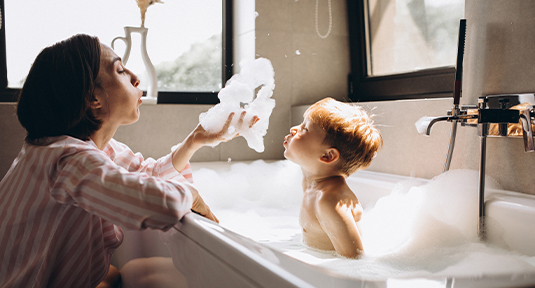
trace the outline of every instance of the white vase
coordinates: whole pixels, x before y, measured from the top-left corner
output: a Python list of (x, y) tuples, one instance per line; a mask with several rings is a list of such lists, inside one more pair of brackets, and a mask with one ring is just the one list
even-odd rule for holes
[(148, 55), (146, 47), (146, 42), (147, 38), (148, 28), (142, 27), (130, 27), (126, 26), (128, 27), (124, 27), (125, 37), (120, 36), (113, 39), (111, 45), (112, 49), (114, 49), (114, 42), (117, 40), (121, 40), (125, 43), (126, 47), (122, 61), (125, 66), (130, 56), (131, 47), (132, 43), (131, 34), (134, 33), (139, 33), (141, 36), (141, 55), (149, 80), (146, 97), (143, 99), (145, 103), (156, 104), (157, 100), (158, 93), (157, 80), (156, 72), (152, 63)]

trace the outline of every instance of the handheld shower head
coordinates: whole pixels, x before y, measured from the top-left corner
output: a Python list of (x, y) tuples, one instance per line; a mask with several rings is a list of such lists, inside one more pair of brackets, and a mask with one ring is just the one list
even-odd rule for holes
[(460, 101), (461, 93), (462, 82), (463, 62), (465, 44), (466, 32), (466, 19), (461, 19), (460, 22), (458, 40), (458, 46), (457, 57), (455, 77), (454, 100), (454, 107), (458, 107)]

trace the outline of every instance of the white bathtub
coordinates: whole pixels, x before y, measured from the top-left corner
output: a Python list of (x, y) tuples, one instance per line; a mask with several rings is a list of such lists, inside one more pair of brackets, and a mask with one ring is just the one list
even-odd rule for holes
[[(377, 280), (361, 279), (340, 274), (335, 271), (308, 264), (265, 244), (258, 243), (194, 214), (188, 214), (176, 227), (160, 235), (154, 231), (126, 231), (124, 243), (115, 254), (113, 263), (120, 267), (133, 258), (160, 256), (172, 257), (175, 267), (185, 275), (190, 287), (535, 287), (535, 269), (528, 271), (472, 275), (446, 275), (417, 278), (391, 277)], [(530, 256), (535, 256), (535, 196), (506, 191), (492, 190), (487, 192), (486, 205), (488, 221), (488, 242)], [(359, 201), (365, 206), (390, 193), (396, 184), (409, 178), (374, 172), (360, 171), (348, 178), (348, 184), (359, 189)], [(194, 170), (204, 167), (212, 169), (229, 171), (229, 164), (224, 162), (218, 163), (192, 163)], [(426, 183), (425, 179), (411, 179), (415, 183)], [(167, 247), (161, 244), (160, 237)]]

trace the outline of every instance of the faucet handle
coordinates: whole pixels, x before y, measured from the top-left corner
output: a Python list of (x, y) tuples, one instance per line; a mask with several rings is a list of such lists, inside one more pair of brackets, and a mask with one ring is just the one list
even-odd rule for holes
[(534, 143), (533, 132), (531, 117), (531, 111), (534, 109), (531, 107), (527, 109), (520, 110), (520, 119), (522, 123), (523, 136), (525, 149), (525, 152), (531, 152), (535, 151), (535, 147)]

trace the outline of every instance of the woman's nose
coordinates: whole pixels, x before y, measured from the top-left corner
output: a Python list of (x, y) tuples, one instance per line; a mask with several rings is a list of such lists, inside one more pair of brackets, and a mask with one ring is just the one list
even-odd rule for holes
[(138, 87), (140, 83), (140, 81), (136, 74), (131, 71), (129, 71), (131, 76), (131, 82), (134, 87)]
[(296, 127), (292, 127), (290, 130), (290, 133), (293, 137), (296, 133), (297, 135), (297, 128)]

